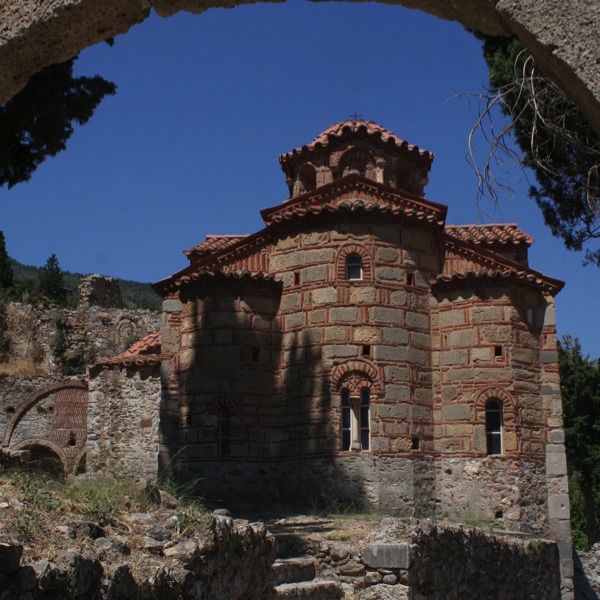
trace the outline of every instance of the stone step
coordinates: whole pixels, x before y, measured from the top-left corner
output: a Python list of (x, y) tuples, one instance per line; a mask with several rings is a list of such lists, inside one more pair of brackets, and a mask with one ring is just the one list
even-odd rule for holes
[(345, 595), (340, 585), (334, 581), (313, 581), (307, 582), (282, 584), (274, 588), (273, 600), (342, 600)]
[(314, 579), (316, 575), (316, 561), (312, 558), (290, 558), (288, 559), (277, 559), (273, 565), (274, 581), (274, 585), (278, 585), (288, 583), (293, 583), (310, 581)]

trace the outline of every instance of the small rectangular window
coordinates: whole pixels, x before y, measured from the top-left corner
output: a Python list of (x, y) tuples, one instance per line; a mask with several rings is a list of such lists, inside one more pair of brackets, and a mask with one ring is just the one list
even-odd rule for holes
[(414, 274), (411, 272), (407, 272), (406, 275), (406, 284), (409, 286), (413, 286), (414, 284)]
[(295, 271), (297, 272), (294, 272), (294, 285), (298, 286), (301, 282), (301, 275), (299, 271)]
[(497, 358), (499, 358), (503, 356), (503, 350), (502, 346), (498, 345), (497, 344), (494, 348), (494, 356)]
[(252, 361), (255, 362), (259, 362), (260, 356), (260, 349), (257, 347), (253, 347), (252, 350)]
[(349, 391), (345, 388), (342, 392), (342, 417), (341, 421), (342, 437), (342, 450), (349, 450), (351, 443), (351, 408), (349, 398)]
[(371, 349), (370, 345), (363, 345), (362, 348), (362, 356), (370, 356), (371, 350)]

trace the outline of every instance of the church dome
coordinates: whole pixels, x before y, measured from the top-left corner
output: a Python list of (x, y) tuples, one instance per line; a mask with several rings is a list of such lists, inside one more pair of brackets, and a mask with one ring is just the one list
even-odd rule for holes
[(280, 161), (290, 192), (290, 199), (351, 174), (357, 174), (396, 189), (402, 189), (418, 195), (423, 195), (424, 188), (428, 181), (427, 176), (433, 160), (433, 154), (405, 141), (374, 122), (361, 120), (348, 120), (332, 125), (316, 137), (312, 142), (280, 156)]

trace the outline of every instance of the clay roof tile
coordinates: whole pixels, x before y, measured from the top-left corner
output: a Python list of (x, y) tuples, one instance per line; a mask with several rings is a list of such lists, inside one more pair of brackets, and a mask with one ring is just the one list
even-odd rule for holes
[(534, 242), (533, 238), (523, 231), (514, 223), (506, 224), (466, 225), (457, 226), (449, 225), (445, 226), (445, 232), (463, 241), (477, 245), (516, 245), (520, 244), (529, 246)]
[(433, 161), (433, 153), (409, 143), (372, 121), (358, 120), (347, 120), (345, 121), (336, 123), (328, 128), (320, 134), (310, 143), (284, 154), (280, 155), (280, 162), (284, 162), (301, 153), (319, 148), (327, 147), (333, 138), (339, 138), (347, 131), (357, 132), (362, 129), (366, 131), (367, 134), (380, 136), (381, 140), (386, 143), (391, 143), (429, 159)]

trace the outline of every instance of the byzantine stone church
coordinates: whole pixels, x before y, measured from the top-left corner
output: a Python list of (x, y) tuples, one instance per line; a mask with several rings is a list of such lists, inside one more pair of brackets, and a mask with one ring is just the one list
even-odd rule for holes
[(90, 370), (87, 468), (153, 477), (161, 469), (184, 481), (196, 481), (199, 494), (213, 500), (258, 502), (351, 501), (406, 515), (484, 519), (517, 530), (568, 539), (568, 503), (557, 356), (554, 298), (564, 284), (529, 267), (527, 251), (533, 240), (514, 224), (446, 225), (447, 206), (423, 198), (434, 154), (406, 142), (372, 121), (350, 120), (333, 125), (310, 142), (279, 157), (289, 190), (288, 200), (260, 212), (266, 226), (251, 235), (214, 235), (185, 252), (190, 265), (153, 286), (163, 298), (163, 330), (139, 342), (121, 355), (102, 360)]

